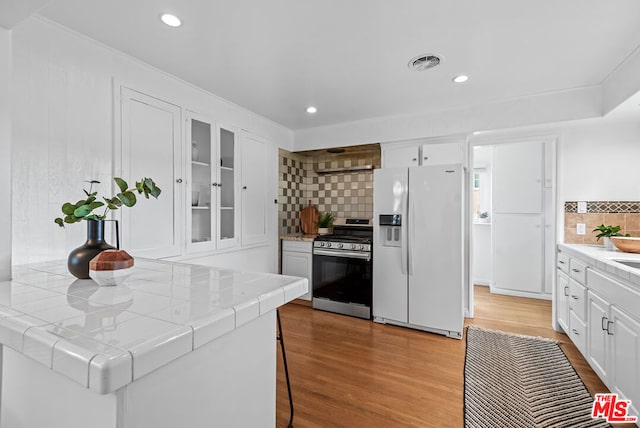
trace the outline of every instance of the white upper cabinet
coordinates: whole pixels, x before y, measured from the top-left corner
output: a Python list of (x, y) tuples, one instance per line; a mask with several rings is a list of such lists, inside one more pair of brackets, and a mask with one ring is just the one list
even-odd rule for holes
[(266, 242), (267, 236), (266, 212), (267, 192), (267, 145), (265, 141), (251, 134), (245, 132), (243, 136), (241, 153), (242, 173), (241, 185), (242, 217), (241, 241), (243, 245), (251, 245)]
[(465, 160), (463, 143), (459, 142), (431, 143), (420, 143), (416, 142), (411, 144), (401, 143), (384, 144), (382, 147), (382, 164), (383, 168), (392, 168), (436, 165), (463, 164)]
[(432, 165), (440, 165), (459, 164), (464, 163), (463, 147), (461, 143), (439, 143), (437, 144), (423, 144), (421, 147), (421, 165), (425, 166)]
[(419, 146), (400, 146), (402, 147), (385, 146), (382, 150), (382, 163), (384, 168), (392, 168), (405, 167), (418, 166), (420, 158)]
[(544, 142), (527, 142), (525, 143), (517, 143), (499, 144), (494, 147), (493, 174), (493, 207), (494, 213), (541, 213), (543, 209), (543, 166)]
[(130, 187), (134, 186), (136, 181), (144, 177), (152, 178), (162, 191), (157, 200), (151, 198), (147, 200), (138, 194), (138, 204), (131, 209), (125, 208), (120, 209), (122, 225), (122, 247), (136, 256), (153, 257), (169, 257), (181, 254), (182, 211), (184, 196), (184, 186), (182, 174), (181, 115), (180, 107), (122, 86), (120, 93), (121, 105), (120, 119), (121, 131), (121, 144), (116, 146), (116, 160), (120, 165), (115, 170), (115, 175), (121, 177), (127, 181)]
[(192, 112), (186, 112), (186, 139), (189, 147), (186, 156), (190, 161), (186, 163), (187, 175), (190, 179), (188, 184), (187, 213), (187, 252), (197, 252), (230, 247), (238, 244), (237, 219), (238, 170), (235, 166), (238, 155), (238, 150), (235, 131), (214, 124), (212, 120)]
[(217, 191), (218, 195), (217, 202), (218, 219), (217, 228), (217, 248), (226, 248), (235, 246), (239, 244), (240, 211), (238, 202), (240, 191), (240, 180), (239, 167), (240, 150), (238, 140), (238, 133), (234, 128), (223, 126), (217, 126), (218, 147), (216, 163), (217, 167)]

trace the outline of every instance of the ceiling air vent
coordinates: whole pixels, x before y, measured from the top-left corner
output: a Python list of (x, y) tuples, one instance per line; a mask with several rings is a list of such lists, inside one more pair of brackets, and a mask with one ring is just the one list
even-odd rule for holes
[(443, 62), (443, 58), (440, 56), (432, 54), (425, 54), (416, 57), (410, 60), (408, 64), (409, 69), (416, 71), (423, 71), (434, 67), (438, 65)]

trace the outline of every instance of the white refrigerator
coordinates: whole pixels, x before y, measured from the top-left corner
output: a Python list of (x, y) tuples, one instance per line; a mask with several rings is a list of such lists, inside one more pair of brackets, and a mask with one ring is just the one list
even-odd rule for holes
[(465, 242), (463, 217), (464, 201), (464, 167), (460, 164), (374, 170), (374, 189), (373, 290), (373, 321), (399, 325), (444, 334), (450, 337), (461, 338), (464, 320)]

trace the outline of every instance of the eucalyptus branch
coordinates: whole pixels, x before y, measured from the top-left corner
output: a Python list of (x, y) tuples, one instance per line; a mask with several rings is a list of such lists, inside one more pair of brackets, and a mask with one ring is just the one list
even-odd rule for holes
[[(64, 223), (75, 223), (84, 220), (105, 220), (109, 211), (116, 210), (123, 206), (132, 207), (136, 204), (137, 200), (135, 194), (143, 194), (147, 200), (150, 195), (157, 199), (161, 192), (161, 190), (151, 178), (142, 178), (133, 188), (129, 188), (127, 182), (117, 176), (113, 179), (121, 191), (111, 198), (103, 197), (104, 202), (97, 200), (97, 192), (93, 192), (93, 185), (101, 183), (96, 180), (86, 181), (90, 184), (89, 190), (83, 189), (87, 199), (80, 200), (75, 203), (67, 202), (62, 205), (61, 210), (65, 217), (58, 217), (53, 221), (61, 227), (64, 227)], [(93, 211), (105, 205), (102, 215), (94, 213)]]

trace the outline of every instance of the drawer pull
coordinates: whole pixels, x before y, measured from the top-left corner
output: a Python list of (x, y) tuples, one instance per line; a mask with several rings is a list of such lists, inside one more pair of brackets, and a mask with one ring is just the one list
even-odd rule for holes
[(579, 330), (573, 329), (572, 329), (572, 333), (576, 335), (580, 335), (581, 334), (577, 331)]
[(559, 260), (558, 263), (561, 264), (565, 264), (565, 261)]
[(571, 295), (571, 298), (575, 300), (579, 300), (579, 296), (573, 295)]
[(564, 295), (568, 297), (569, 295), (569, 286), (564, 286)]
[(601, 329), (604, 331), (608, 331), (608, 319), (607, 317), (603, 315), (601, 321)]
[(576, 273), (580, 273), (582, 271), (579, 269), (573, 268), (572, 271)]
[(606, 330), (608, 335), (614, 335), (614, 333), (610, 330), (610, 326), (615, 323), (612, 321), (607, 321), (607, 325), (605, 330)]

